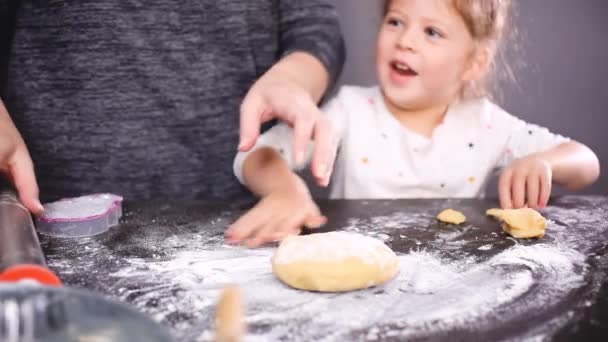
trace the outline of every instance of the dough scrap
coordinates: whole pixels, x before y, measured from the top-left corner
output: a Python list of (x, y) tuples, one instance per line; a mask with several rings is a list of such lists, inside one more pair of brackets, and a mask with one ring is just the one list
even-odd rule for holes
[(291, 236), (283, 240), (271, 259), (273, 274), (280, 280), (293, 288), (310, 291), (327, 292), (338, 292), (358, 290), (383, 284), (391, 279), (397, 274), (399, 266), (397, 257), (393, 251), (380, 240), (359, 234), (347, 232), (330, 232), (299, 236)]
[(246, 328), (243, 317), (245, 311), (242, 299), (241, 290), (236, 286), (231, 286), (223, 289), (216, 308), (215, 317), (215, 342), (221, 342), (242, 341), (242, 336), (246, 333)]
[(450, 208), (451, 209), (446, 209), (440, 212), (436, 217), (439, 221), (447, 223), (458, 224), (464, 223), (466, 221), (466, 217), (463, 213)]
[(546, 219), (541, 214), (535, 210), (530, 208), (512, 209), (497, 209), (495, 208), (486, 210), (486, 215), (495, 217), (501, 219), (503, 222), (503, 230), (515, 238), (525, 238), (542, 237), (544, 236), (547, 225)]

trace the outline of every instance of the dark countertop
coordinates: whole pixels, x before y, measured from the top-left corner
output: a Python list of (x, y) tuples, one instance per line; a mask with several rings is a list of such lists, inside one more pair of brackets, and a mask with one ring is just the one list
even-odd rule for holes
[[(331, 221), (322, 230), (346, 229), (381, 238), (400, 256), (401, 275), (386, 286), (347, 294), (325, 294), (305, 293), (287, 288), (271, 277), (269, 259), (272, 248), (250, 250), (228, 246), (223, 241), (223, 230), (251, 203), (169, 202), (128, 202), (124, 204), (122, 224), (97, 237), (79, 239), (40, 238), (49, 265), (67, 285), (93, 290), (131, 304), (171, 329), (182, 341), (209, 340), (209, 327), (218, 289), (233, 281), (244, 287), (248, 308), (247, 316), (251, 340), (437, 340), (488, 340), (541, 337), (559, 340), (608, 336), (608, 197), (568, 196), (555, 199), (543, 213), (550, 223), (545, 238), (518, 241), (505, 235), (496, 221), (485, 216), (485, 209), (497, 206), (493, 200), (409, 200), (321, 201), (320, 205)], [(465, 213), (468, 222), (461, 226), (446, 225), (435, 220), (435, 215), (444, 208), (454, 208)]]

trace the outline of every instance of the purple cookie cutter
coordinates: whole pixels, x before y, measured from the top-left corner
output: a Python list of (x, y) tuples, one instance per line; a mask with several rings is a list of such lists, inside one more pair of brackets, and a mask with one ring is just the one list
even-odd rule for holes
[(50, 203), (44, 204), (45, 211), (37, 220), (37, 230), (42, 234), (60, 237), (84, 237), (91, 236), (105, 232), (111, 227), (117, 225), (122, 214), (122, 197), (114, 194), (93, 194), (91, 195), (63, 199)]

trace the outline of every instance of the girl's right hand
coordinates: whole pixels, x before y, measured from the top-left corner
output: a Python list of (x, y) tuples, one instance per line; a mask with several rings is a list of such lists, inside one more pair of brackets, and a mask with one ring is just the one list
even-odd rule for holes
[(264, 197), (251, 209), (228, 228), (225, 235), (228, 241), (235, 244), (244, 243), (249, 247), (253, 248), (269, 242), (279, 241), (290, 235), (295, 235), (299, 234), (303, 226), (313, 229), (318, 228), (325, 224), (327, 220), (321, 213), (304, 184), (300, 184), (297, 188), (279, 188)]
[(537, 153), (518, 159), (513, 162), (502, 171), (499, 180), (499, 192), (500, 204), (503, 209), (517, 209), (527, 207), (534, 209), (541, 209), (546, 206), (551, 194), (552, 180), (552, 168), (550, 164), (541, 154)]

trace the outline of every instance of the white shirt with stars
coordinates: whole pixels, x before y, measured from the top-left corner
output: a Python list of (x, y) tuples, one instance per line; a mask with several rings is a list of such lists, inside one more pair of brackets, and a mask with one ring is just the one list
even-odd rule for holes
[[(511, 115), (485, 98), (460, 102), (449, 107), (442, 123), (435, 128), (430, 139), (405, 128), (387, 109), (378, 87), (364, 88), (344, 85), (337, 95), (323, 107), (323, 111), (333, 125), (339, 147), (330, 185), (330, 198), (342, 199), (415, 198), (483, 197), (486, 185), (493, 172), (508, 165), (515, 159), (550, 149), (569, 140), (546, 129), (523, 121)], [(292, 155), (292, 130), (287, 124), (278, 124), (263, 134), (251, 151), (238, 153), (234, 162), (234, 172), (238, 179), (243, 183), (242, 166), (247, 155), (259, 147), (271, 147), (280, 153), (292, 169), (300, 169), (306, 165), (295, 167)], [(310, 163), (312, 147), (310, 145), (305, 164)]]

